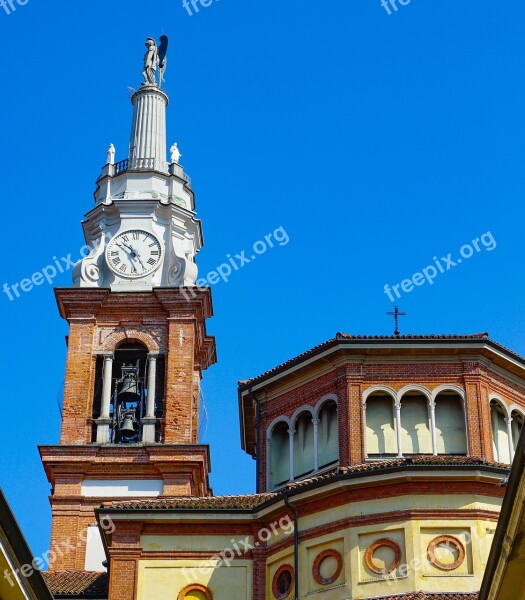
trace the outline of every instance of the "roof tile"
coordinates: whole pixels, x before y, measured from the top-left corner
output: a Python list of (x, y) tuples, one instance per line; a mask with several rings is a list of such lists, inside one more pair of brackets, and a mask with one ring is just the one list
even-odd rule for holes
[(315, 354), (321, 350), (342, 340), (369, 341), (402, 341), (411, 340), (415, 341), (430, 340), (437, 340), (460, 341), (471, 340), (486, 341), (490, 339), (489, 334), (485, 332), (470, 334), (437, 334), (415, 335), (411, 334), (405, 335), (379, 336), (367, 336), (353, 335), (341, 332), (338, 332), (335, 337), (328, 340), (288, 360), (253, 378), (238, 381), (239, 386), (245, 386), (251, 384), (279, 371), (296, 362)]
[(278, 491), (268, 493), (232, 496), (192, 497), (167, 497), (144, 500), (137, 500), (115, 501), (104, 503), (103, 508), (119, 510), (253, 510), (282, 496), (282, 492), (293, 493), (297, 490), (313, 485), (320, 484), (333, 480), (350, 478), (354, 475), (388, 471), (394, 469), (416, 467), (420, 468), (467, 467), (483, 466), (500, 468), (508, 472), (508, 465), (485, 461), (479, 458), (463, 456), (446, 456), (417, 455), (406, 458), (384, 460), (349, 466), (338, 466), (322, 473), (286, 485)]
[(414, 593), (370, 598), (368, 600), (478, 600), (478, 593), (433, 593), (418, 592)]
[(80, 571), (67, 571), (65, 572), (44, 572), (43, 574), (48, 586), (56, 598), (67, 597), (90, 598), (102, 598), (107, 597), (108, 591), (108, 578), (107, 573)]

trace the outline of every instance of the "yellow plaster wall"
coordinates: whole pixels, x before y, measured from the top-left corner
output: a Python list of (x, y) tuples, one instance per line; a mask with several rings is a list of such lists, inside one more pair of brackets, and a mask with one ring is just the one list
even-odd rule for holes
[[(444, 494), (439, 496), (425, 495), (413, 495), (369, 500), (365, 502), (350, 502), (343, 506), (331, 508), (300, 519), (300, 527), (302, 531), (348, 518), (362, 516), (371, 516), (379, 514), (409, 510), (437, 510), (442, 509), (446, 510), (455, 509), (486, 510), (500, 513), (501, 499), (490, 497), (467, 495), (450, 495)], [(280, 540), (283, 536), (273, 536), (267, 544), (272, 545)]]
[(251, 561), (237, 560), (229, 567), (223, 566), (217, 567), (217, 561), (209, 560), (143, 560), (139, 562), (137, 600), (155, 600), (164, 599), (177, 600), (179, 592), (190, 584), (195, 583), (205, 586), (212, 592), (214, 600), (252, 600), (252, 580), (253, 574)]
[[(479, 591), (496, 526), (495, 521), (469, 519), (451, 520), (446, 519), (398, 521), (394, 518), (389, 522), (350, 528), (340, 531), (315, 537), (301, 542), (299, 550), (300, 571), (299, 576), (299, 593), (301, 600), (313, 594), (321, 600), (346, 600), (351, 597), (355, 600), (372, 597), (400, 594), (420, 590), (440, 592), (466, 592)], [(443, 495), (441, 496), (418, 495), (351, 503), (301, 518), (299, 522), (299, 531), (304, 534), (317, 527), (355, 516), (380, 514), (413, 509), (457, 509), (486, 510), (499, 513), (501, 500), (496, 498), (470, 495)], [(402, 555), (400, 566), (390, 577), (376, 575), (367, 569), (364, 558), (367, 547), (376, 540), (387, 537), (400, 545)], [(465, 562), (454, 571), (444, 571), (439, 569), (428, 560), (427, 549), (431, 540), (440, 535), (451, 535), (460, 540), (466, 551)], [(326, 549), (335, 549), (342, 554), (344, 567), (340, 577), (333, 583), (327, 586), (318, 585), (312, 577), (312, 567), (316, 556)], [(289, 546), (270, 557), (267, 567), (267, 600), (275, 600), (272, 591), (273, 576), (280, 566), (287, 563), (293, 565), (293, 546)], [(270, 538), (269, 547), (284, 538), (283, 534)]]

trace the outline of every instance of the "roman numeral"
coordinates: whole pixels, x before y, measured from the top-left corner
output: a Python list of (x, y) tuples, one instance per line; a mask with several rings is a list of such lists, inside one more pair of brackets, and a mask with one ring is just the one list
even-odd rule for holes
[(122, 238), (122, 240), (126, 243), (130, 242), (129, 241), (129, 239), (127, 235), (123, 235)]
[(151, 252), (151, 256), (152, 255), (158, 256), (159, 255), (159, 251), (157, 250), (152, 250)]
[(119, 252), (114, 250), (114, 251), (111, 252), (111, 256), (119, 256)]
[(139, 233), (137, 232), (133, 232), (132, 236), (133, 240), (139, 240)]
[(156, 242), (153, 242), (147, 246), (150, 247), (150, 248), (157, 245)]
[(125, 273), (127, 269), (127, 265), (125, 264), (123, 264), (119, 269), (119, 270), (121, 273)]
[(121, 261), (120, 257), (117, 255), (118, 256), (112, 259), (112, 262), (116, 267)]
[(149, 265), (154, 265), (156, 264), (156, 260), (152, 258), (151, 258), (147, 261)]

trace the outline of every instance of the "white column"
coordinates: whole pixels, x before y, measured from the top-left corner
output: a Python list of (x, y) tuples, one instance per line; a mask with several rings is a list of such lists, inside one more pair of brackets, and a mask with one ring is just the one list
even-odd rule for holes
[(497, 455), (493, 457), (495, 462), (500, 462), (500, 458), (499, 439), (498, 435), (497, 414), (497, 410), (491, 405), (490, 409), (491, 411), (492, 436), (493, 442), (493, 449)]
[(112, 387), (113, 355), (105, 355), (103, 361), (103, 371), (102, 376), (103, 382), (101, 404), (101, 413), (99, 419), (97, 419), (97, 443), (109, 443), (110, 439), (110, 410)]
[(512, 431), (512, 416), (505, 417), (505, 419), (507, 427), (508, 438), (509, 448), (509, 454), (511, 464), (513, 462), (514, 454), (514, 449)]
[(110, 415), (110, 409), (112, 386), (112, 374), (114, 357), (111, 355), (107, 356), (104, 356), (103, 373), (102, 403), (100, 418), (108, 419)]
[(166, 140), (166, 108), (168, 104), (168, 96), (156, 86), (144, 86), (133, 95), (132, 100), (134, 111), (129, 156), (129, 168), (135, 170), (153, 170), (168, 171)]
[(142, 441), (148, 443), (155, 443), (155, 424), (156, 426), (155, 409), (156, 383), (156, 376), (157, 354), (148, 354), (148, 376), (147, 391), (146, 414), (142, 421), (143, 428), (142, 433)]
[(396, 401), (395, 403), (396, 417), (396, 432), (398, 448), (398, 457), (403, 457), (402, 448), (401, 425), (401, 403)]
[(362, 405), (362, 409), (363, 435), (364, 437), (363, 441), (365, 461), (368, 457), (369, 450), (367, 440), (367, 422), (366, 417), (367, 411), (367, 407), (366, 400)]
[(319, 469), (318, 445), (318, 433), (319, 419), (313, 417), (312, 421), (314, 430), (314, 471), (318, 471)]
[(437, 442), (435, 413), (436, 404), (433, 400), (429, 402), (430, 419), (431, 429), (432, 451), (434, 455), (438, 454)]
[(157, 356), (150, 354), (148, 357), (148, 393), (147, 397), (146, 418), (155, 418), (155, 405), (156, 383), (156, 366)]
[(271, 454), (272, 450), (271, 435), (267, 433), (266, 440), (266, 487), (267, 491), (273, 490), (275, 482), (272, 479), (272, 456)]
[(294, 441), (295, 429), (289, 428), (289, 443), (290, 465), (290, 481), (294, 481)]

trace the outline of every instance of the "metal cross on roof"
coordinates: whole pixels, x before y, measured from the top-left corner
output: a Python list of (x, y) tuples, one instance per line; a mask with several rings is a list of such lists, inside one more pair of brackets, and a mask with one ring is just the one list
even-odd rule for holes
[(399, 317), (404, 316), (406, 316), (406, 313), (402, 312), (400, 312), (398, 306), (395, 306), (394, 312), (387, 312), (387, 315), (390, 316), (394, 317), (395, 323), (395, 329), (394, 333), (395, 337), (400, 335), (399, 326)]

